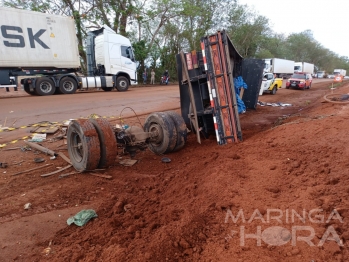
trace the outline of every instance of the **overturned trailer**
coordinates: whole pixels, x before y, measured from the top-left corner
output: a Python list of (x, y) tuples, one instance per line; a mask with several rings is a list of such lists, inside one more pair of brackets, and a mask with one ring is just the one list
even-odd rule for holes
[(187, 53), (181, 52), (176, 57), (178, 75), (180, 90), (181, 114), (188, 128), (196, 133), (198, 142), (201, 142), (200, 134), (207, 138), (210, 134), (216, 135), (217, 143), (221, 145), (235, 142), (242, 141), (242, 134), (238, 110), (239, 90), (235, 88), (234, 82), (242, 77), (248, 88), (241, 96), (246, 108), (250, 108), (255, 109), (258, 101), (258, 97), (263, 75), (264, 61), (259, 59), (243, 59), (236, 49), (224, 30), (201, 39), (201, 50)]

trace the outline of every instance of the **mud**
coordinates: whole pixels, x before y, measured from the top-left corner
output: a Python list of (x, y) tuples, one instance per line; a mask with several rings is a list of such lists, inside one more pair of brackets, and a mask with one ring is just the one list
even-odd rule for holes
[[(214, 137), (207, 138), (199, 145), (194, 134), (189, 134), (186, 146), (180, 151), (165, 155), (172, 159), (171, 163), (161, 163), (162, 156), (153, 155), (150, 151), (140, 152), (136, 157), (138, 163), (130, 168), (117, 164), (101, 173), (114, 177), (109, 180), (85, 174), (74, 174), (58, 180), (58, 175), (45, 178), (40, 177), (43, 171), (37, 171), (13, 177), (13, 173), (38, 166), (31, 160), (39, 156), (45, 158), (46, 163), (54, 163), (56, 168), (67, 165), (63, 159), (50, 160), (48, 156), (30, 151), (0, 151), (0, 161), (9, 163), (8, 169), (0, 169), (0, 261), (267, 261), (348, 261), (349, 178), (348, 174), (349, 106), (324, 102), (322, 96), (330, 92), (328, 82), (315, 84), (307, 91), (281, 89), (274, 95), (262, 95), (260, 101), (291, 103), (293, 107), (260, 107), (241, 116), (241, 122), (244, 142), (219, 147)], [(66, 219), (81, 210), (93, 208), (99, 216), (82, 227), (66, 226)], [(48, 142), (42, 144), (53, 150), (66, 152), (63, 141)], [(349, 85), (345, 83), (334, 92), (349, 93)], [(260, 229), (260, 240), (251, 237), (245, 234), (257, 234)], [(240, 209), (246, 220), (240, 216), (235, 222), (230, 214), (236, 218)], [(31, 209), (24, 211), (23, 204), (32, 203)], [(308, 237), (313, 234), (312, 238), (307, 242), (298, 237)], [(137, 119), (129, 119), (128, 124), (137, 124)], [(342, 242), (338, 243), (334, 239), (335, 232)], [(26, 161), (19, 165), (12, 163), (20, 160)]]

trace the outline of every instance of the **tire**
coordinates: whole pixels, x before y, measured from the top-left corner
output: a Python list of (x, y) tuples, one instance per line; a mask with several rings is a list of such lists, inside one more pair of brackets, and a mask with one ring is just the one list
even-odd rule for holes
[(74, 167), (77, 171), (82, 172), (88, 170), (93, 170), (97, 168), (99, 164), (100, 160), (100, 144), (97, 131), (91, 122), (87, 119), (80, 119), (78, 120), (73, 120), (68, 128), (67, 135), (67, 143), (69, 156), (72, 163)]
[(275, 95), (277, 91), (277, 86), (274, 86), (271, 93), (273, 94), (271, 95)]
[(102, 90), (107, 92), (112, 91), (113, 88), (111, 87), (102, 87)]
[(73, 78), (69, 77), (64, 77), (60, 80), (59, 89), (60, 93), (67, 94), (72, 94), (76, 92), (77, 88), (77, 83)]
[(36, 94), (42, 96), (52, 95), (54, 94), (56, 89), (53, 82), (50, 78), (46, 77), (41, 77), (36, 80), (35, 91)]
[(117, 76), (116, 83), (116, 87), (118, 91), (123, 92), (128, 90), (129, 86), (129, 82), (127, 78), (123, 76), (119, 76), (118, 78)]
[(29, 85), (30, 84), (24, 84), (24, 90), (27, 94), (32, 95), (36, 95), (35, 91), (31, 91)]
[(177, 140), (175, 148), (174, 147), (173, 152), (177, 151), (183, 148), (187, 140), (187, 128), (183, 118), (177, 112), (173, 111), (166, 111), (165, 113), (170, 116), (175, 125), (177, 134)]
[(159, 136), (152, 138), (154, 139), (148, 142), (148, 146), (149, 150), (156, 154), (163, 154), (168, 153), (173, 151), (176, 146), (177, 142), (177, 134), (176, 127), (173, 121), (169, 115), (163, 112), (156, 112), (149, 115), (145, 121), (144, 128), (144, 132), (157, 132)]
[(93, 125), (97, 131), (100, 144), (100, 159), (98, 167), (101, 168), (106, 168), (115, 164), (115, 160), (117, 155), (117, 141), (112, 127), (106, 119), (100, 118), (96, 119), (90, 119), (90, 121)]

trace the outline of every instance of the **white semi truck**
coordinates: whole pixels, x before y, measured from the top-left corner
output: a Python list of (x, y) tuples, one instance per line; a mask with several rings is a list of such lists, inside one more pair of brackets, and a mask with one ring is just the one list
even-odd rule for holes
[(269, 59), (264, 59), (265, 63), (264, 73), (271, 73), (276, 74), (276, 77), (281, 78), (289, 78), (294, 72), (294, 61), (277, 58), (267, 58)]
[(314, 64), (312, 64), (304, 62), (296, 62), (294, 68), (294, 73), (305, 72), (303, 73), (308, 73), (313, 75), (314, 73)]
[(87, 77), (80, 73), (80, 61), (74, 20), (70, 17), (47, 14), (25, 10), (0, 7), (0, 88), (17, 88), (18, 84), (17, 78), (21, 77), (21, 84), (25, 91), (32, 95), (51, 95), (56, 93), (71, 94), (75, 93), (77, 89), (87, 90), (94, 89), (101, 89), (105, 91), (110, 91), (115, 88), (119, 91), (128, 91), (129, 85), (137, 83), (136, 63), (133, 50), (130, 41), (125, 37), (117, 34), (110, 28), (106, 26), (94, 31), (89, 32), (86, 41), (87, 67)]

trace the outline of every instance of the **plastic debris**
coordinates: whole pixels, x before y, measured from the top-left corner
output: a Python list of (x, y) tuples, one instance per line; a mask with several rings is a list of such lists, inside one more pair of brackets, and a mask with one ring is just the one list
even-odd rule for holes
[(67, 223), (69, 225), (73, 224), (73, 223), (78, 226), (82, 226), (86, 224), (89, 220), (93, 218), (98, 217), (95, 211), (91, 209), (87, 209), (89, 210), (82, 210), (75, 215), (75, 216), (68, 218)]
[(27, 210), (31, 208), (31, 203), (27, 203), (24, 205), (24, 209)]
[(171, 159), (167, 157), (165, 157), (160, 160), (164, 163), (170, 163), (171, 161)]

